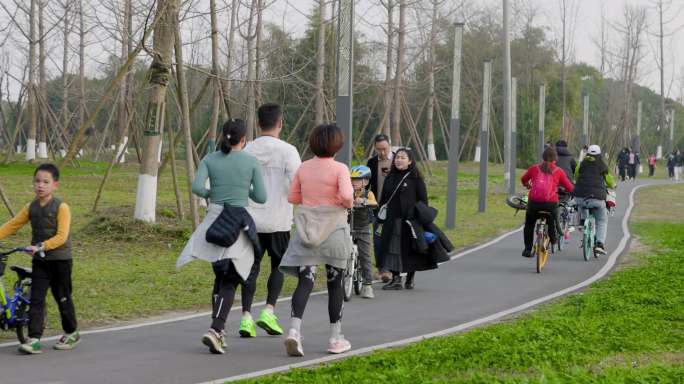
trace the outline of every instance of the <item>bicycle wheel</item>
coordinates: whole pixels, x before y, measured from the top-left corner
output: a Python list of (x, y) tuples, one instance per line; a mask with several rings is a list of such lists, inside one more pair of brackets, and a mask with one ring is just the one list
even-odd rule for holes
[(363, 282), (363, 278), (362, 269), (361, 269), (359, 260), (357, 259), (354, 275), (354, 281), (353, 286), (355, 295), (360, 295), (362, 287)]
[(352, 296), (353, 290), (353, 280), (357, 256), (355, 244), (352, 249), (352, 254), (347, 262), (347, 266), (344, 272), (343, 281), (344, 302), (350, 301)]
[(567, 207), (563, 206), (561, 214), (561, 233), (558, 234), (558, 250), (561, 251), (563, 250), (565, 243), (565, 238), (568, 232), (569, 224), (569, 213)]
[(541, 272), (545, 265), (548, 257), (548, 246), (549, 240), (545, 233), (545, 223), (539, 223), (536, 225), (535, 236), (535, 242), (533, 248), (536, 258), (536, 267), (537, 273), (541, 273)]
[[(15, 329), (16, 334), (18, 341), (22, 344), (26, 343), (28, 339), (28, 322), (29, 304), (23, 302), (19, 302), (15, 311), (15, 318), (17, 322)], [(22, 296), (30, 301), (30, 285), (24, 285), (22, 293)], [(47, 313), (45, 316), (45, 324), (47, 321)]]
[(589, 217), (587, 217), (584, 222), (584, 230), (582, 244), (583, 256), (585, 261), (589, 261), (589, 257), (593, 247), (592, 244), (592, 235), (593, 237), (592, 223)]

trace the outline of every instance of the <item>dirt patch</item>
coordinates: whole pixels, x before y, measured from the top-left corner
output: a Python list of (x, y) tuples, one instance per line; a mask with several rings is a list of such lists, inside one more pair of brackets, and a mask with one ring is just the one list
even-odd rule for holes
[(618, 367), (627, 367), (636, 368), (653, 363), (656, 363), (668, 365), (680, 365), (684, 364), (684, 352), (666, 352), (662, 353), (649, 353), (633, 355), (618, 354), (604, 359), (591, 369), (592, 371), (599, 372), (607, 368)]
[(631, 239), (628, 250), (621, 255), (618, 259), (616, 267), (616, 270), (623, 270), (621, 269), (637, 266), (642, 263), (642, 259), (638, 258), (637, 255), (649, 254), (652, 252), (651, 248), (647, 246), (641, 242), (639, 237), (636, 236)]

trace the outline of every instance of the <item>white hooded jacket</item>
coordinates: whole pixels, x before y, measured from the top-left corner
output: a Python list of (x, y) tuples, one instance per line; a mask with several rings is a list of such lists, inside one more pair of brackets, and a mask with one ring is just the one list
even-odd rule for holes
[(267, 203), (259, 204), (250, 200), (247, 209), (256, 224), (257, 232), (261, 233), (290, 232), (293, 222), (293, 207), (288, 201), (288, 192), (295, 174), (301, 163), (300, 157), (296, 147), (284, 141), (271, 136), (262, 136), (247, 144), (245, 148), (246, 152), (255, 156), (261, 164), (263, 178), (267, 193)]

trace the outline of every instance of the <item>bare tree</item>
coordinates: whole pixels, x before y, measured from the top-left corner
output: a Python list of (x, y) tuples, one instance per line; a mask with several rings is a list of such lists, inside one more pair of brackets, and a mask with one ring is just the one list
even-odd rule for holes
[(153, 223), (156, 219), (156, 203), (157, 175), (159, 166), (162, 140), (161, 135), (164, 124), (166, 100), (166, 91), (170, 77), (171, 53), (174, 42), (174, 26), (178, 16), (179, 0), (159, 0), (157, 4), (157, 12), (161, 18), (159, 24), (155, 27), (152, 62), (150, 66), (148, 106), (145, 119), (143, 151), (143, 156), (139, 173), (134, 217), (139, 220)]
[(381, 122), (380, 130), (388, 137), (390, 137), (391, 132), (389, 120), (391, 115), (393, 95), (392, 82), (392, 72), (393, 50), (394, 30), (393, 13), (395, 5), (394, 0), (381, 0), (381, 3), (387, 12), (387, 25), (385, 29), (387, 40), (384, 90), (384, 98), (383, 102), (384, 110)]
[(38, 40), (39, 48), (38, 69), (39, 73), (38, 93), (39, 105), (39, 130), (38, 134), (39, 140), (38, 144), (37, 157), (41, 159), (48, 158), (47, 140), (48, 134), (47, 111), (45, 110), (47, 105), (47, 92), (46, 55), (47, 36), (45, 27), (44, 14), (45, 4), (42, 0), (38, 0), (38, 32), (39, 36)]
[(219, 63), (218, 40), (218, 32), (216, 2), (215, 0), (210, 0), (211, 39), (212, 55), (212, 75), (213, 93), (211, 115), (208, 131), (207, 142), (208, 140), (207, 152), (210, 153), (215, 149), (216, 137), (216, 131), (218, 124), (221, 94), (221, 83), (219, 79)]
[[(128, 75), (122, 79), (119, 90), (119, 97), (117, 107), (117, 120), (118, 142), (117, 157), (121, 163), (125, 163), (125, 153), (128, 142), (128, 121), (130, 76)], [(131, 34), (132, 30), (132, 0), (125, 0), (123, 13), (121, 33), (121, 59), (122, 63), (130, 53), (131, 47), (130, 42), (132, 38)]]
[(325, 75), (325, 48), (326, 26), (325, 14), (326, 8), (325, 0), (319, 0), (319, 21), (318, 28), (317, 51), (317, 61), (316, 66), (317, 70), (316, 83), (315, 108), (315, 116), (314, 121), (315, 125), (319, 125), (323, 123), (324, 119), (325, 105), (325, 95), (324, 91)]
[(560, 41), (557, 41), (557, 57), (561, 66), (561, 81), (562, 117), (561, 136), (567, 138), (569, 134), (569, 129), (567, 119), (567, 105), (566, 101), (567, 97), (566, 85), (567, 75), (567, 65), (572, 56), (575, 24), (579, 7), (579, 3), (575, 0), (559, 0), (560, 21), (561, 23)]
[(260, 0), (251, 0), (247, 30), (247, 33), (239, 32), (243, 38), (247, 43), (247, 104), (246, 106), (247, 140), (252, 140), (254, 137), (256, 118), (256, 101), (255, 82), (256, 78), (255, 57), (255, 42), (257, 34), (255, 26), (255, 17), (257, 17), (258, 9), (260, 5)]
[(28, 136), (26, 144), (26, 160), (30, 162), (36, 159), (36, 144), (38, 124), (38, 107), (36, 91), (37, 91), (35, 82), (36, 74), (36, 67), (35, 63), (37, 38), (36, 33), (37, 0), (31, 0), (30, 4), (29, 23), (29, 53), (28, 57), (29, 77), (29, 83), (28, 87), (29, 97), (29, 116), (30, 114)]
[(401, 139), (401, 117), (402, 83), (405, 61), (406, 20), (407, 0), (399, 0), (399, 16), (398, 33), (397, 56), (397, 61), (394, 82), (394, 97), (392, 121), (391, 129), (392, 143), (393, 146), (398, 146), (402, 144)]

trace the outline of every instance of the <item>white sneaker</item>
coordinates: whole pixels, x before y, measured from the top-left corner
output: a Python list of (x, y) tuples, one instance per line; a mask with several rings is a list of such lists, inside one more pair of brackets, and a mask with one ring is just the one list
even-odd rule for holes
[(343, 335), (339, 335), (339, 337), (329, 339), (329, 346), (327, 351), (331, 354), (340, 354), (348, 351), (351, 349), (351, 345), (349, 341), (345, 339)]
[(287, 337), (284, 342), (285, 347), (286, 351), (289, 356), (302, 357), (304, 356), (301, 340), (301, 335), (298, 331), (294, 329), (290, 329)]
[(202, 339), (202, 343), (209, 348), (211, 353), (216, 354), (224, 354), (225, 352), (224, 348), (226, 346), (223, 332), (219, 333), (213, 329), (209, 329), (207, 333), (203, 335)]
[(375, 298), (373, 289), (372, 285), (368, 284), (364, 284), (361, 290), (361, 296), (362, 298), (371, 299)]

